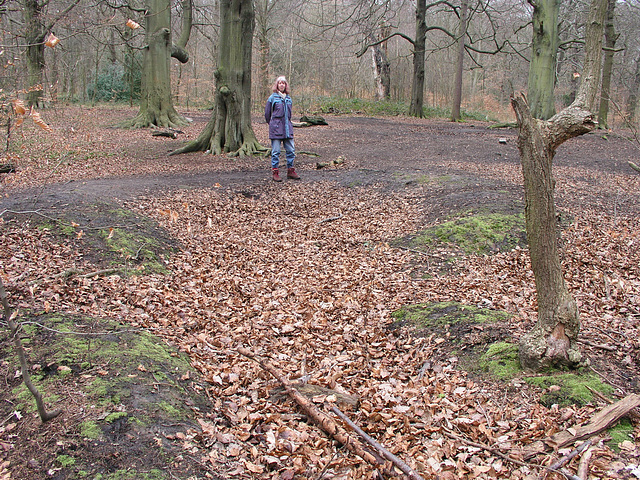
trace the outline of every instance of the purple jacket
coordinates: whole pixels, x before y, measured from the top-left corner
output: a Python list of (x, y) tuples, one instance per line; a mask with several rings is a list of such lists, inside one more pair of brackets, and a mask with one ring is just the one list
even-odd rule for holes
[(280, 139), (293, 138), (293, 126), (291, 122), (292, 110), (292, 98), (288, 95), (284, 98), (278, 93), (273, 93), (267, 101), (265, 108), (265, 119), (269, 126), (269, 139)]

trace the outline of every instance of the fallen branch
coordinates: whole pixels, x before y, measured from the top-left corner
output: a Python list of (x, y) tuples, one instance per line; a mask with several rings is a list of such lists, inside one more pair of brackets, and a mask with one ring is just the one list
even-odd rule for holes
[(327, 415), (310, 402), (306, 397), (298, 392), (290, 381), (279, 373), (273, 366), (257, 357), (248, 349), (241, 347), (237, 351), (244, 356), (254, 361), (262, 368), (276, 378), (283, 386), (289, 395), (320, 428), (345, 447), (350, 451), (372, 465), (380, 466), (384, 463), (381, 459), (364, 449), (360, 442), (353, 438), (342, 428), (338, 425)]
[[(551, 470), (552, 468), (542, 465), (538, 465), (521, 461), (513, 458), (487, 445), (480, 443), (471, 441), (444, 428), (443, 433), (451, 438), (461, 441), (466, 444), (473, 447), (482, 449), (505, 460), (520, 466), (531, 468), (539, 468), (547, 470)], [(563, 475), (570, 480), (581, 480), (564, 469), (557, 469), (552, 471), (559, 473)]]
[(585, 439), (598, 434), (607, 429), (617, 422), (635, 408), (640, 405), (640, 394), (631, 394), (612, 404), (605, 407), (593, 417), (589, 423), (583, 426), (579, 426), (572, 429), (575, 433), (564, 431), (559, 432), (544, 440), (545, 443), (553, 448), (562, 448), (577, 441)]
[(551, 470), (558, 470), (567, 463), (574, 458), (582, 453), (586, 449), (591, 446), (592, 441), (588, 440), (583, 443), (577, 448), (568, 454), (564, 456), (557, 461), (555, 463), (548, 467)]
[(152, 131), (152, 136), (159, 137), (157, 136), (168, 137), (173, 139), (177, 139), (177, 135), (175, 132), (171, 131), (154, 131), (153, 133)]
[(577, 476), (581, 479), (586, 480), (588, 479), (589, 465), (595, 447), (590, 447), (584, 454), (581, 459), (578, 467)]
[(340, 214), (340, 215), (333, 217), (326, 218), (317, 222), (320, 224), (337, 220), (343, 218), (343, 214)]
[(591, 341), (579, 338), (577, 341), (580, 343), (596, 348), (606, 350), (612, 352), (618, 351), (617, 350), (617, 348), (609, 345), (602, 344), (598, 344), (591, 342)]
[(335, 406), (330, 409), (350, 426), (358, 435), (370, 445), (376, 449), (378, 453), (391, 462), (403, 472), (409, 479), (416, 480), (423, 480), (423, 478), (408, 465), (406, 463), (386, 449), (374, 439), (353, 422), (342, 412)]
[(513, 463), (517, 465), (531, 468), (532, 467), (538, 467), (540, 466), (521, 461), (513, 458), (503, 453), (498, 450), (487, 445), (469, 440), (446, 429), (444, 429), (443, 432), (446, 436), (461, 441), (466, 444), (473, 447), (482, 449), (495, 455), (509, 462)]

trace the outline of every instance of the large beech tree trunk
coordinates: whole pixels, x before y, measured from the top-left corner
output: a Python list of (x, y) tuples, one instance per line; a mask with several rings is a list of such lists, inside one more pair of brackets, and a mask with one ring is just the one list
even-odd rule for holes
[(520, 154), (524, 179), (526, 228), (532, 267), (535, 278), (538, 302), (538, 320), (533, 330), (521, 338), (519, 350), (520, 360), (524, 370), (538, 370), (552, 366), (577, 366), (582, 359), (577, 344), (580, 322), (576, 303), (569, 292), (563, 276), (558, 248), (558, 234), (554, 197), (555, 182), (552, 172), (553, 159), (557, 148), (568, 139), (584, 134), (594, 129), (597, 125), (593, 111), (599, 83), (603, 25), (607, 0), (592, 0), (587, 26), (584, 68), (581, 85), (574, 103), (548, 120), (539, 120), (532, 115), (525, 97), (521, 95), (511, 99), (519, 127), (518, 146)]
[(122, 127), (142, 128), (151, 126), (164, 127), (179, 127), (187, 124), (188, 120), (177, 112), (173, 104), (171, 93), (171, 73), (170, 60), (172, 56), (182, 63), (186, 63), (189, 57), (184, 48), (188, 40), (191, 27), (191, 4), (190, 0), (183, 2), (183, 19), (182, 34), (178, 43), (174, 45), (172, 41), (171, 20), (171, 5), (169, 0), (148, 0), (145, 18), (145, 34), (146, 48), (144, 54), (141, 84), (141, 94), (140, 109), (135, 119), (123, 122)]
[(221, 26), (220, 31), (219, 66), (215, 72), (216, 88), (213, 114), (206, 127), (196, 140), (171, 153), (176, 154), (194, 151), (209, 151), (213, 154), (231, 153), (240, 156), (266, 153), (267, 149), (257, 141), (251, 125), (251, 79), (252, 41), (255, 22), (252, 0), (221, 0), (220, 5)]

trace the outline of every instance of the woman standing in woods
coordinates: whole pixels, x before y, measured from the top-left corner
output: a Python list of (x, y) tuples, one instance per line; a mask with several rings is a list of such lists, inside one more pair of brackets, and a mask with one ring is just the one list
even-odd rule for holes
[(271, 159), (273, 180), (277, 182), (283, 181), (279, 175), (279, 158), (281, 151), (281, 145), (284, 145), (286, 155), (287, 171), (287, 178), (296, 180), (300, 179), (294, 169), (295, 150), (293, 136), (293, 126), (291, 121), (292, 111), (292, 100), (290, 96), (290, 90), (288, 82), (284, 76), (281, 76), (276, 79), (272, 89), (273, 92), (267, 101), (265, 109), (265, 119), (269, 126), (269, 137), (271, 141)]

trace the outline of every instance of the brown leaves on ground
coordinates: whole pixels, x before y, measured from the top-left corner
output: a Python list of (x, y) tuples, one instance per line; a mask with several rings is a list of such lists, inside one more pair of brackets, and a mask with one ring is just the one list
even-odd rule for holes
[[(169, 259), (171, 275), (66, 277), (57, 274), (71, 269), (89, 272), (94, 268), (70, 245), (57, 243), (46, 231), (35, 231), (12, 223), (3, 225), (3, 247), (0, 256), (5, 281), (19, 306), (43, 311), (58, 310), (121, 318), (133, 325), (146, 327), (185, 350), (208, 383), (214, 410), (201, 419), (203, 455), (197, 461), (214, 466), (233, 458), (235, 467), (228, 472), (229, 478), (373, 478), (373, 467), (349, 454), (302, 416), (292, 401), (273, 395), (281, 385), (236, 350), (241, 346), (266, 359), (292, 381), (317, 385), (360, 397), (360, 406), (349, 416), (369, 434), (426, 478), (533, 479), (545, 474), (543, 468), (568, 451), (539, 456), (525, 465), (509, 462), (504, 455), (525, 463), (521, 450), (527, 444), (589, 420), (600, 405), (594, 404), (579, 408), (546, 408), (537, 403), (537, 392), (520, 382), (504, 385), (473, 379), (457, 368), (456, 354), (438, 359), (438, 340), (391, 327), (391, 312), (405, 304), (451, 300), (506, 310), (514, 315), (509, 327), (515, 339), (535, 322), (535, 288), (526, 250), (518, 249), (489, 257), (465, 257), (455, 264), (448, 275), (442, 275), (423, 258), (389, 245), (389, 241), (422, 228), (432, 184), (391, 192), (377, 186), (347, 188), (330, 181), (182, 190), (133, 202), (127, 206), (154, 218), (183, 243), (182, 251)], [(578, 181), (560, 188), (565, 209), (575, 217), (573, 225), (562, 233), (563, 260), (568, 283), (580, 306), (584, 333), (596, 342), (618, 345), (617, 352), (591, 351), (593, 360), (611, 365), (621, 362), (637, 374), (640, 283), (640, 219), (634, 215), (610, 215), (588, 206), (571, 207), (572, 201), (590, 190)], [(591, 475), (601, 478), (625, 478), (624, 465), (609, 448), (599, 443), (591, 463)], [(504, 167), (517, 184), (516, 166)], [(640, 189), (637, 182), (624, 186), (636, 195)], [(625, 458), (640, 458), (637, 444)], [(428, 361), (439, 361), (439, 368), (423, 368)], [(315, 398), (321, 408), (328, 397)], [(579, 458), (567, 466), (575, 472)], [(496, 168), (490, 175), (504, 175)]]
[[(240, 459), (245, 471), (267, 478), (285, 478), (289, 473), (315, 479), (322, 471), (335, 477), (369, 478), (371, 467), (348, 455), (312, 425), (301, 420), (293, 403), (270, 400), (277, 383), (235, 350), (242, 345), (267, 358), (292, 380), (301, 380), (360, 396), (361, 404), (353, 419), (376, 439), (427, 477), (447, 472), (475, 478), (534, 478), (538, 469), (513, 465), (498, 456), (441, 435), (445, 428), (519, 459), (516, 453), (522, 445), (589, 418), (596, 406), (585, 407), (568, 416), (564, 410), (542, 408), (527, 390), (509, 389), (506, 395), (496, 395), (496, 388), (469, 380), (451, 358), (442, 369), (417, 378), (422, 366), (434, 354), (430, 339), (390, 328), (390, 312), (404, 304), (453, 299), (474, 305), (484, 301), (515, 314), (514, 327), (534, 318), (534, 299), (525, 251), (518, 250), (488, 258), (470, 258), (455, 266), (459, 274), (420, 280), (410, 275), (414, 259), (406, 252), (390, 247), (386, 241), (414, 229), (421, 208), (399, 195), (388, 197), (376, 189), (344, 189), (328, 183), (246, 188), (242, 191), (198, 190), (136, 203), (136, 209), (153, 216), (182, 241), (185, 249), (170, 260), (171, 276), (84, 278), (63, 279), (53, 273), (70, 269), (91, 269), (69, 248), (54, 243), (48, 234), (7, 229), (3, 264), (14, 294), (21, 293), (23, 306), (120, 317), (149, 328), (180, 346), (208, 381), (215, 408), (204, 429), (212, 444), (208, 460), (215, 463), (221, 455)], [(637, 300), (639, 289), (638, 219), (609, 219), (582, 211), (576, 225), (564, 234), (569, 279), (583, 308), (585, 329), (598, 328), (601, 314), (611, 317), (606, 329), (635, 339), (638, 321)], [(615, 235), (595, 235), (613, 229)], [(322, 222), (341, 213), (339, 220)], [(602, 473), (608, 469), (606, 462), (599, 467)]]

